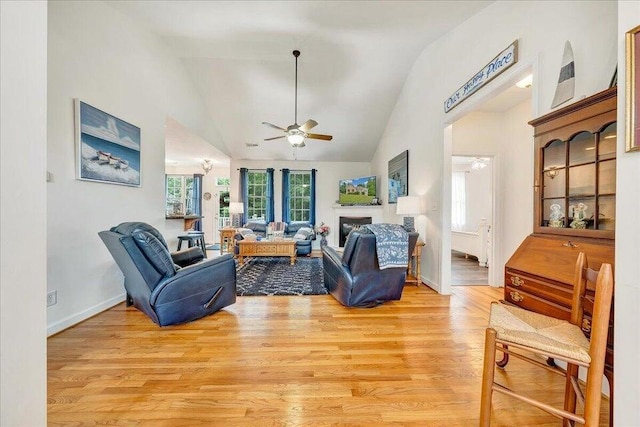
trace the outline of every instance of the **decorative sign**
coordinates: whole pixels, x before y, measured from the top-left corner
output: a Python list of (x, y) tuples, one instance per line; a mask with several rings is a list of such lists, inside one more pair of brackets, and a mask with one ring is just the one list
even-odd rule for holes
[(512, 44), (499, 54), (492, 61), (476, 74), (444, 102), (444, 110), (446, 114), (476, 91), (506, 70), (511, 66), (517, 62), (517, 52), (518, 42), (516, 39)]

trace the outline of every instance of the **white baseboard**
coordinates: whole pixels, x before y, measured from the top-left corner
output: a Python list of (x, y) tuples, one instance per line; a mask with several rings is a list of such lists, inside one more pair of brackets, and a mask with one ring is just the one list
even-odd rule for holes
[(423, 284), (429, 287), (434, 290), (440, 294), (441, 293), (441, 289), (439, 285), (440, 284), (435, 283), (434, 281), (425, 279), (425, 277), (421, 275), (420, 280), (421, 278), (422, 284)]
[(72, 315), (52, 324), (48, 325), (47, 330), (47, 335), (48, 337), (72, 326), (114, 306), (126, 300), (126, 293), (121, 294), (78, 313)]

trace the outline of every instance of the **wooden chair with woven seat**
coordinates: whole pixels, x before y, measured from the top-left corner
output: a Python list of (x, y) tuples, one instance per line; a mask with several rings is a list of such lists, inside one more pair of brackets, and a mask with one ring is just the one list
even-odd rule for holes
[[(525, 310), (521, 308), (496, 302), (491, 304), (489, 326), (486, 331), (480, 417), (480, 426), (490, 426), (492, 393), (496, 391), (533, 405), (563, 420), (563, 425), (572, 426), (576, 422), (589, 426), (598, 426), (601, 403), (601, 391), (613, 290), (613, 275), (611, 264), (603, 264), (598, 272), (588, 268), (585, 253), (580, 253), (576, 263), (572, 304), (571, 321), (561, 320)], [(517, 393), (495, 382), (496, 350), (528, 362), (557, 374), (566, 376), (564, 410)], [(581, 329), (585, 305), (590, 306), (593, 302), (591, 337), (587, 339)], [(554, 368), (532, 358), (528, 353), (561, 360), (567, 362), (567, 369)], [(586, 380), (586, 394), (582, 393), (578, 377), (579, 366), (588, 369)], [(584, 408), (583, 416), (576, 414), (576, 398)], [(595, 291), (595, 302), (586, 293), (587, 289)]]

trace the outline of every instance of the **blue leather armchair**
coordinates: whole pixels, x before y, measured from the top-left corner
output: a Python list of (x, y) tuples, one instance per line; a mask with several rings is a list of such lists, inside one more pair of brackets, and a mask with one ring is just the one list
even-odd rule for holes
[(198, 246), (174, 253), (169, 253), (166, 241), (158, 230), (144, 222), (127, 222), (98, 233), (124, 275), (124, 284), (127, 294), (127, 305), (133, 305), (146, 314), (156, 323), (161, 326), (187, 322), (206, 316), (234, 303), (236, 299), (236, 277), (235, 262), (230, 254), (204, 261), (204, 255)]
[[(406, 277), (406, 268), (399, 267), (379, 269), (375, 235), (354, 230), (349, 235), (342, 255), (337, 253), (333, 248), (326, 246), (322, 247), (325, 286), (330, 294), (334, 296), (339, 302), (348, 307), (373, 307), (390, 300), (400, 300)], [(412, 254), (418, 237), (418, 232), (409, 232), (409, 242), (408, 255)]]

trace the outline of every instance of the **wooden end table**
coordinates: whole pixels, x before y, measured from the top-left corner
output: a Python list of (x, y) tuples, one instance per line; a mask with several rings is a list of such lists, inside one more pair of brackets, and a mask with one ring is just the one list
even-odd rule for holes
[[(421, 255), (422, 249), (425, 245), (425, 243), (419, 240), (416, 243), (415, 247), (408, 265), (406, 278), (405, 283), (414, 283), (418, 286), (422, 283), (421, 276)], [(414, 267), (414, 262), (415, 264), (415, 270)]]
[(233, 253), (233, 240), (236, 233), (236, 228), (221, 228), (220, 231), (220, 253), (221, 255), (225, 252)]
[(296, 258), (296, 242), (292, 239), (282, 239), (280, 240), (271, 240), (251, 241), (243, 240), (236, 242), (239, 248), (238, 257), (239, 264), (244, 264), (244, 257), (268, 257), (285, 256), (290, 258), (290, 264), (294, 265)]

